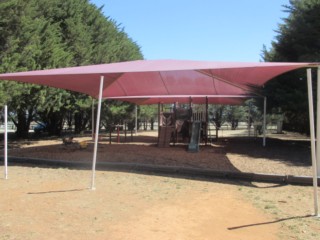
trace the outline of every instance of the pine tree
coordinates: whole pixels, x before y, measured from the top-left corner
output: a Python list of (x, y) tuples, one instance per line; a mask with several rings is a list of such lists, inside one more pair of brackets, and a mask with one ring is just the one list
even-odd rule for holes
[[(0, 13), (2, 17), (0, 21), (0, 72), (10, 72), (36, 70), (62, 67), (115, 62), (138, 59), (143, 59), (139, 46), (129, 38), (116, 22), (104, 16), (101, 10), (86, 0), (2, 0), (0, 4)], [(17, 136), (22, 137), (27, 137), (30, 123), (34, 120), (44, 121), (52, 134), (59, 134), (62, 129), (63, 120), (71, 114), (80, 123), (77, 128), (80, 132), (89, 120), (84, 119), (85, 114), (81, 114), (91, 108), (91, 98), (77, 93), (72, 93), (57, 89), (51, 89), (46, 87), (10, 82), (1, 82), (0, 99), (0, 104), (8, 103), (9, 108), (13, 110), (11, 116), (17, 127)]]
[[(269, 50), (264, 47), (262, 54), (263, 60), (267, 61), (284, 62), (320, 62), (320, 0), (291, 0), (289, 5), (284, 7), (285, 11), (289, 14), (287, 18), (283, 19), (283, 23), (279, 25), (277, 32), (276, 40), (272, 42), (272, 48)], [(306, 111), (308, 104), (305, 76), (305, 70), (282, 75), (265, 85), (264, 93), (268, 98), (268, 112), (284, 114), (285, 118), (284, 128), (291, 130), (302, 132), (308, 132), (308, 112)]]

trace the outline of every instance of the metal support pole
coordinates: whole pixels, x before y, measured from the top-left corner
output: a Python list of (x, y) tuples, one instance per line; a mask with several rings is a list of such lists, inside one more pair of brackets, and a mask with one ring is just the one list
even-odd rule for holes
[(7, 130), (7, 105), (5, 105), (4, 108), (4, 162), (5, 166), (4, 177), (6, 179), (8, 179), (8, 164), (7, 151), (7, 147), (8, 143), (7, 145), (8, 140), (7, 135), (8, 137)]
[(160, 133), (161, 119), (161, 115), (160, 117), (161, 114), (160, 106), (161, 107), (160, 105), (162, 104), (158, 103), (158, 139), (159, 141)]
[(94, 125), (95, 127), (94, 122), (94, 104), (95, 102), (93, 98), (92, 103), (92, 124), (91, 122), (92, 126), (92, 140), (94, 140)]
[(91, 189), (91, 190), (95, 190), (95, 177), (96, 161), (97, 157), (98, 141), (99, 134), (100, 118), (101, 111), (102, 95), (103, 90), (104, 76), (101, 76), (100, 81), (99, 95), (98, 108), (96, 123), (95, 135), (94, 148), (93, 159), (92, 170)]
[(313, 101), (312, 84), (312, 77), (311, 68), (307, 69), (307, 78), (308, 90), (309, 110), (310, 129), (311, 145), (311, 155), (312, 159), (313, 177), (314, 197), (314, 211), (316, 216), (318, 216), (318, 203), (317, 184), (317, 168), (316, 157), (315, 138), (314, 119)]
[(206, 97), (206, 106), (205, 113), (206, 117), (205, 115), (206, 119), (205, 130), (204, 129), (205, 133), (205, 145), (209, 144), (208, 143), (208, 128), (209, 122), (208, 107), (208, 97)]
[(316, 145), (316, 150), (317, 168), (317, 175), (319, 178), (320, 174), (320, 65), (317, 70), (317, 113), (316, 130), (317, 131), (316, 138), (317, 138)]
[(251, 102), (249, 102), (248, 111), (248, 134), (249, 138), (251, 135), (251, 125), (250, 127), (251, 121), (250, 122), (251, 119), (251, 108), (250, 110), (251, 106)]
[(135, 105), (135, 134), (137, 134), (138, 125), (138, 121), (136, 120), (138, 120), (138, 116), (137, 105)]
[(124, 130), (125, 138), (124, 142), (127, 142), (127, 123), (125, 120), (124, 125)]
[(263, 123), (263, 147), (267, 146), (266, 145), (266, 113), (267, 99), (268, 98), (264, 97), (264, 108)]
[(117, 128), (117, 143), (120, 143), (120, 125), (118, 125)]

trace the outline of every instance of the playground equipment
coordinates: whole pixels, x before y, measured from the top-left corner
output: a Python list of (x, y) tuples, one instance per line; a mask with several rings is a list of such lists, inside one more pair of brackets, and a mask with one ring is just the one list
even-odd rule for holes
[(173, 134), (175, 130), (174, 117), (174, 113), (172, 112), (162, 112), (161, 116), (160, 117), (160, 124), (159, 129), (158, 146), (160, 147), (169, 147)]
[(199, 150), (200, 135), (201, 129), (201, 122), (193, 122), (192, 125), (192, 129), (190, 142), (188, 146), (188, 151), (191, 152), (198, 152)]
[(193, 152), (199, 151), (199, 143), (204, 140), (207, 145), (208, 135), (208, 122), (207, 124), (208, 115), (206, 111), (202, 108), (196, 110), (192, 109), (191, 105), (187, 108), (179, 107), (175, 104), (168, 112), (163, 111), (159, 111), (159, 128), (158, 147), (169, 147), (171, 142), (174, 145), (179, 143), (183, 143), (188, 144), (188, 151)]

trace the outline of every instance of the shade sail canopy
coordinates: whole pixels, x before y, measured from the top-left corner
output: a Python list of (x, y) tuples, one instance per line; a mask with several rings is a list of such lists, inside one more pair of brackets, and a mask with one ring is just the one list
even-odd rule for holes
[[(169, 60), (143, 60), (137, 61), (57, 69), (14, 73), (0, 74), (0, 80), (10, 80), (43, 85), (75, 91), (87, 94), (93, 97), (99, 97), (96, 125), (100, 127), (101, 97), (129, 101), (139, 104), (147, 104), (163, 102), (189, 102), (191, 98), (193, 102), (202, 103), (206, 102), (223, 104), (232, 103), (239, 103), (242, 99), (252, 95), (252, 86), (258, 87), (275, 77), (286, 72), (300, 68), (309, 67), (317, 67), (320, 63), (237, 63)], [(312, 136), (312, 153), (314, 176), (315, 212), (318, 216), (317, 183), (315, 141)], [(95, 171), (98, 145), (99, 127), (96, 126), (93, 157), (91, 189), (95, 189)], [(310, 102), (310, 120), (311, 132), (314, 137), (313, 105)], [(309, 100), (312, 100), (312, 90), (311, 71), (309, 71), (308, 78)], [(265, 142), (265, 126), (264, 128), (264, 144)], [(264, 127), (266, 121), (264, 116)], [(264, 113), (266, 108), (264, 103)], [(318, 77), (320, 72), (319, 68)]]
[(46, 70), (0, 74), (0, 79), (5, 80), (12, 80), (21, 82), (37, 84), (70, 90), (87, 94), (93, 97), (98, 97), (100, 76), (104, 76), (105, 81), (103, 91), (103, 98), (116, 99), (132, 102), (139, 104), (170, 103), (177, 101), (182, 102), (189, 102), (191, 97), (193, 103), (204, 103), (207, 98), (209, 103), (230, 104), (236, 104), (243, 101), (246, 97), (252, 96), (252, 86), (261, 86), (266, 82), (277, 76), (286, 72), (300, 68), (316, 66), (318, 64), (310, 63), (260, 63), (219, 62), (201, 61), (171, 60), (141, 60), (137, 61), (105, 64)]

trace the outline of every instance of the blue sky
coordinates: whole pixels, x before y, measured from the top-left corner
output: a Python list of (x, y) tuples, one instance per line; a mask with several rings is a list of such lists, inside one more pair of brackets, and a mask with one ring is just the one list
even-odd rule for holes
[(290, 0), (92, 0), (90, 1), (99, 7), (104, 6), (103, 11), (105, 15), (114, 20), (123, 27), (126, 33), (140, 46), (145, 59), (177, 59), (194, 60), (229, 61), (257, 62), (261, 60), (260, 56), (263, 45), (265, 45), (269, 48), (272, 41), (276, 35), (275, 31), (282, 18), (288, 16), (283, 11), (282, 5), (288, 5)]

